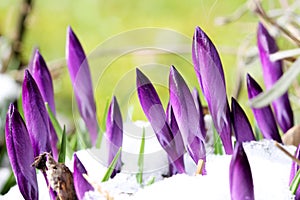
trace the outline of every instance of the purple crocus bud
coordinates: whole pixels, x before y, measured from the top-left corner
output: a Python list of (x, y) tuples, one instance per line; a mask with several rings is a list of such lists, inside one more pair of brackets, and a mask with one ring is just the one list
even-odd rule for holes
[[(108, 151), (108, 165), (112, 162), (118, 151), (122, 146), (123, 138), (123, 125), (122, 118), (118, 103), (116, 97), (113, 97), (113, 98), (109, 107), (106, 122), (106, 131)], [(122, 162), (121, 161), (121, 154), (118, 159), (118, 161), (112, 174), (111, 177), (112, 178), (118, 173), (121, 171)]]
[(51, 110), (54, 114), (56, 113), (54, 97), (54, 93), (53, 86), (52, 78), (45, 61), (41, 54), (40, 54), (39, 50), (36, 49), (33, 57), (31, 63), (30, 63), (28, 68), (34, 79), (39, 89), (44, 100), (44, 101), (48, 103)]
[(200, 27), (196, 27), (196, 29), (193, 38), (193, 43), (192, 54), (194, 66), (195, 71), (200, 85), (203, 93), (208, 104), (208, 107), (210, 111), (214, 125), (221, 138), (226, 154), (232, 154), (233, 150), (232, 145), (231, 134), (231, 130), (230, 113), (229, 106), (226, 94), (226, 90), (224, 74), (221, 62), (217, 51), (215, 47), (209, 38)]
[[(293, 160), (291, 169), (290, 174), (289, 186), (291, 184), (294, 178), (300, 167), (299, 166), (296, 162), (294, 162)], [(296, 152), (295, 153), (295, 157), (298, 159), (300, 159), (300, 144), (297, 148)], [(300, 187), (298, 187), (298, 188), (295, 195), (295, 199), (298, 200), (300, 199)]]
[(231, 100), (232, 118), (233, 128), (235, 133), (236, 139), (239, 142), (243, 142), (255, 140), (255, 139), (252, 128), (248, 119), (244, 111), (235, 99), (232, 96)]
[[(167, 106), (166, 113), (166, 120), (169, 125), (172, 134), (174, 138), (176, 148), (177, 152), (180, 152), (181, 157), (177, 160), (180, 160), (180, 162), (184, 163), (184, 157), (185, 149), (181, 133), (180, 131), (171, 105), (170, 102), (169, 102)], [(173, 162), (170, 161), (170, 157), (169, 160), (169, 170), (170, 176), (174, 175), (178, 173), (177, 169)]]
[(206, 153), (205, 152), (205, 148), (203, 143), (204, 139), (203, 134), (200, 129), (200, 118), (194, 102), (194, 100), (190, 91), (182, 76), (177, 71), (173, 65), (170, 69), (169, 84), (170, 102), (172, 106), (177, 123), (182, 134), (182, 137), (187, 150), (192, 158), (197, 165), (199, 159), (205, 160)]
[[(259, 128), (264, 138), (269, 139), (275, 140), (280, 143), (282, 143), (278, 130), (274, 116), (270, 106), (266, 106), (262, 108), (252, 108), (252, 110)], [(253, 98), (262, 92), (262, 89), (256, 81), (248, 74), (247, 73), (247, 78), (248, 98), (251, 99)]]
[(87, 174), (87, 172), (85, 168), (75, 153), (74, 156), (74, 161), (73, 170), (74, 170), (73, 174), (74, 186), (76, 193), (77, 196), (79, 200), (83, 199), (85, 192), (94, 190), (93, 188), (88, 181), (84, 178), (83, 174)]
[(230, 165), (230, 170), (229, 174), (230, 178), (230, 187), (231, 199), (234, 200), (243, 200), (245, 199), (250, 200), (254, 200), (254, 189), (252, 175), (250, 166), (248, 160), (247, 156), (244, 151), (242, 143), (238, 142), (237, 141), (232, 157)]
[(195, 87), (192, 92), (192, 94), (196, 108), (198, 112), (199, 118), (200, 122), (199, 120), (200, 129), (204, 139), (206, 138), (206, 131), (204, 118), (204, 114), (202, 105), (199, 95), (198, 91)]
[[(259, 54), (262, 65), (264, 81), (267, 89), (270, 89), (277, 81), (281, 77), (283, 73), (282, 65), (282, 61), (280, 60), (274, 62), (270, 60), (270, 55), (278, 51), (278, 48), (274, 39), (268, 32), (264, 26), (260, 22), (258, 26), (257, 37), (257, 43), (259, 51)], [(284, 133), (292, 127), (293, 127), (294, 122), (292, 109), (289, 100), (287, 91), (280, 97), (272, 102), (273, 109), (274, 107), (275, 116), (280, 127)]]
[(22, 100), (25, 119), (29, 134), (32, 145), (34, 152), (35, 157), (42, 153), (47, 152), (52, 152), (51, 148), (50, 137), (49, 124), (49, 120), (45, 105), (40, 92), (37, 85), (35, 81), (28, 70), (25, 70), (25, 75), (22, 88)]
[[(51, 76), (44, 59), (38, 50), (35, 50), (34, 56), (33, 57), (29, 65), (29, 70), (33, 77), (38, 87), (44, 101), (48, 103), (51, 110), (54, 114), (56, 113), (54, 97), (53, 84)], [(54, 158), (57, 159), (58, 153), (57, 146), (58, 138), (50, 119), (49, 118), (50, 138), (51, 144)]]
[(9, 159), (20, 191), (24, 199), (29, 199), (38, 200), (38, 187), (37, 182), (36, 173), (35, 169), (31, 165), (34, 160), (34, 155), (33, 150), (27, 129), (23, 120), (16, 108), (12, 103), (9, 107), (8, 112), (6, 118), (6, 125), (5, 130), (7, 150)]
[(86, 56), (82, 47), (78, 39), (70, 27), (69, 27), (67, 33), (66, 56), (68, 68), (73, 87), (78, 106), (80, 114), (85, 123), (90, 134), (91, 141), (94, 146), (96, 143), (98, 132), (98, 126), (96, 114), (96, 107), (93, 92), (92, 82), (88, 62)]
[(136, 69), (136, 73), (137, 79), (136, 81), (137, 85), (137, 90), (140, 103), (146, 116), (151, 124), (152, 127), (160, 144), (167, 153), (170, 159), (176, 167), (179, 173), (184, 173), (185, 171), (183, 162), (181, 158), (182, 152), (176, 148), (176, 142), (169, 126), (166, 120), (166, 115), (158, 95), (154, 87), (151, 83), (149, 79), (138, 69)]

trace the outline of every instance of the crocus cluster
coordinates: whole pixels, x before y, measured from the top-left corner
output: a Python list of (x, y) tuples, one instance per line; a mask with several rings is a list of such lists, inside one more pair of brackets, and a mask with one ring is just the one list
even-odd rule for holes
[[(37, 49), (25, 73), (22, 92), (24, 120), (15, 105), (11, 104), (6, 117), (6, 141), (9, 158), (21, 193), (25, 199), (38, 199), (38, 190), (36, 172), (32, 165), (42, 170), (49, 188), (51, 199), (59, 199), (64, 192), (57, 182), (72, 180), (71, 188), (74, 192), (74, 198), (83, 199), (86, 192), (94, 189), (83, 176), (87, 171), (75, 153), (73, 157), (73, 173), (66, 168), (64, 164), (58, 162), (58, 143), (59, 139), (45, 107), (47, 101), (52, 113), (56, 115), (52, 79), (45, 61)], [(140, 69), (136, 69), (136, 81), (138, 97), (143, 110), (154, 131), (159, 142), (168, 155), (170, 170), (170, 175), (186, 172), (183, 154), (188, 153), (196, 165), (200, 161), (206, 161), (206, 154), (205, 143), (207, 136), (202, 105), (197, 88), (191, 91), (183, 77), (175, 67), (171, 65), (169, 75), (169, 101), (165, 111), (154, 86), (146, 75)], [(253, 183), (250, 165), (242, 144), (244, 142), (255, 140), (252, 128), (244, 111), (236, 99), (231, 98), (231, 110), (228, 102), (223, 67), (217, 50), (213, 43), (208, 36), (200, 27), (196, 27), (193, 38), (192, 53), (194, 68), (200, 87), (208, 105), (214, 126), (222, 141), (226, 154), (232, 155), (230, 166), (230, 190), (232, 199), (254, 199)], [(99, 136), (96, 109), (90, 71), (86, 56), (78, 38), (69, 26), (67, 34), (66, 56), (68, 69), (73, 87), (80, 115), (85, 123), (92, 144), (94, 147)], [(276, 120), (270, 106), (252, 109), (258, 125), (264, 138), (275, 140), (281, 143), (281, 140), (276, 121), (284, 132), (293, 126), (293, 116), (287, 93), (273, 102)], [(121, 112), (117, 99), (114, 95), (109, 106), (106, 121), (106, 131), (105, 136), (108, 149), (108, 156), (107, 165), (111, 164), (122, 146), (123, 140), (123, 124)], [(278, 50), (274, 40), (260, 23), (258, 31), (258, 46), (263, 68), (266, 86), (269, 88), (282, 76), (281, 61), (271, 62), (270, 55)], [(261, 88), (251, 76), (247, 75), (248, 98), (250, 99), (262, 92)], [(112, 178), (121, 171), (122, 159), (119, 153), (117, 163), (110, 177)], [(57, 179), (60, 167), (70, 175), (69, 180)], [(233, 127), (236, 140), (236, 144), (233, 149), (231, 127)], [(295, 174), (299, 167), (293, 166), (291, 173), (291, 179)], [(204, 166), (201, 173), (206, 175), (206, 170)], [(298, 147), (297, 156), (300, 152)]]

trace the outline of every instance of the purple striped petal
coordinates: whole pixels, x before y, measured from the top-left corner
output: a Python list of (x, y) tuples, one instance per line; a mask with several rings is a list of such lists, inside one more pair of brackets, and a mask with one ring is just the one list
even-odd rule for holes
[(239, 142), (254, 141), (256, 140), (254, 136), (252, 128), (248, 119), (244, 111), (235, 99), (232, 96), (231, 100), (232, 118), (233, 128), (235, 133), (236, 139)]
[[(260, 109), (252, 108), (252, 110), (259, 128), (260, 129), (263, 136), (267, 139), (272, 139), (277, 141), (281, 143), (281, 138), (279, 134), (276, 122), (272, 111), (270, 106), (265, 106), (267, 107), (259, 108)], [(249, 99), (251, 99), (256, 96), (262, 92), (262, 89), (256, 81), (248, 74), (247, 75), (247, 81), (248, 95)]]
[(45, 102), (48, 102), (49, 106), (54, 114), (56, 113), (54, 97), (54, 93), (53, 86), (52, 78), (45, 61), (41, 54), (40, 54), (39, 50), (35, 50), (35, 52), (32, 61), (29, 66), (29, 70), (37, 85)]
[(230, 187), (231, 199), (234, 200), (254, 200), (254, 189), (252, 175), (250, 166), (248, 160), (247, 156), (244, 151), (242, 143), (238, 142), (237, 141), (232, 157), (230, 165)]
[(206, 131), (204, 118), (204, 114), (202, 105), (199, 95), (198, 91), (195, 87), (192, 92), (192, 94), (196, 108), (198, 112), (199, 117), (200, 129), (204, 139), (205, 137), (206, 139)]
[(85, 192), (94, 190), (92, 186), (90, 184), (83, 176), (83, 174), (87, 174), (87, 172), (85, 168), (75, 153), (74, 156), (74, 162), (73, 167), (74, 171), (73, 174), (74, 186), (76, 193), (77, 196), (79, 200), (83, 199)]
[(200, 28), (201, 27), (196, 27), (193, 39), (192, 57), (193, 57), (194, 68), (200, 85), (203, 93), (208, 104), (209, 109), (213, 120), (214, 125), (221, 138), (226, 154), (232, 154), (233, 150), (232, 145), (231, 134), (231, 130), (230, 113), (229, 106), (226, 94), (226, 89), (223, 68), (220, 60), (219, 55), (215, 47), (209, 38)]
[[(293, 161), (292, 164), (290, 174), (289, 186), (292, 182), (292, 181), (294, 178), (300, 167), (299, 166), (296, 162)], [(297, 148), (296, 152), (295, 153), (295, 157), (298, 159), (300, 159), (300, 144)], [(295, 195), (295, 199), (298, 200), (300, 199), (300, 187), (298, 187), (298, 188)]]
[(32, 145), (34, 152), (35, 157), (44, 152), (52, 152), (51, 148), (50, 137), (49, 124), (49, 120), (45, 105), (40, 92), (37, 85), (35, 81), (28, 70), (25, 70), (25, 75), (22, 88), (22, 101), (25, 119), (29, 134)]
[[(185, 149), (181, 133), (180, 131), (171, 105), (170, 102), (169, 102), (167, 106), (166, 113), (166, 120), (169, 125), (172, 134), (174, 138), (176, 149), (177, 153), (178, 151), (181, 156), (178, 158), (177, 162), (182, 163), (181, 165), (184, 165), (184, 157)], [(170, 176), (180, 173), (173, 162), (172, 163), (169, 157), (169, 170)]]
[(180, 159), (182, 155), (182, 152), (178, 152), (176, 148), (176, 142), (169, 126), (166, 120), (166, 115), (158, 95), (154, 87), (151, 83), (149, 79), (138, 69), (136, 69), (136, 73), (137, 79), (136, 81), (137, 85), (137, 91), (140, 103), (146, 116), (151, 124), (154, 131), (158, 140), (163, 148), (167, 153), (173, 163), (176, 167), (179, 173), (185, 173), (184, 164)]
[(33, 150), (27, 129), (23, 120), (16, 108), (12, 103), (9, 107), (6, 119), (5, 136), (6, 134), (6, 143), (8, 155), (19, 189), (24, 199), (38, 200), (38, 188), (35, 168), (31, 166), (34, 160), (34, 155)]
[(90, 134), (91, 141), (94, 146), (97, 140), (98, 132), (98, 126), (96, 114), (96, 107), (94, 98), (93, 91), (91, 76), (87, 59), (83, 49), (77, 37), (74, 33), (70, 27), (68, 29), (66, 51), (66, 56), (68, 68), (73, 87), (78, 106), (80, 114), (85, 123)]
[[(42, 56), (38, 50), (37, 51), (36, 49), (33, 57), (29, 65), (29, 70), (37, 85), (44, 101), (48, 103), (51, 110), (54, 114), (55, 116), (56, 112), (54, 98), (53, 84), (52, 81), (51, 75), (44, 60)], [(58, 139), (57, 135), (53, 126), (50, 119), (49, 120), (50, 136), (51, 146), (53, 151), (52, 153), (54, 158), (57, 159), (58, 155), (57, 145)]]
[[(122, 118), (119, 106), (116, 97), (113, 97), (108, 112), (106, 122), (106, 131), (108, 150), (108, 165), (110, 164), (116, 155), (118, 151), (122, 146), (123, 138), (123, 125)], [(121, 164), (122, 166), (121, 158), (121, 154), (118, 159), (118, 161), (112, 174), (111, 177), (112, 178), (118, 173), (121, 171)]]
[(194, 100), (190, 91), (182, 76), (177, 71), (173, 65), (170, 69), (169, 84), (170, 102), (172, 106), (177, 123), (181, 132), (184, 143), (190, 155), (196, 164), (198, 163), (199, 159), (205, 160), (206, 155), (205, 148), (203, 143), (204, 139), (200, 129), (200, 118), (195, 105)]
[[(281, 60), (273, 62), (270, 59), (270, 55), (278, 51), (278, 48), (274, 39), (268, 32), (264, 26), (260, 22), (259, 24), (257, 34), (257, 43), (259, 51), (259, 54), (262, 66), (263, 72), (264, 81), (267, 89), (270, 89), (277, 81), (281, 77), (283, 73), (283, 68), (282, 70), (283, 65)], [(285, 132), (293, 126), (294, 122), (292, 109), (290, 103), (287, 92), (280, 97), (272, 102), (272, 105), (274, 109), (276, 119), (279, 125), (283, 132)]]

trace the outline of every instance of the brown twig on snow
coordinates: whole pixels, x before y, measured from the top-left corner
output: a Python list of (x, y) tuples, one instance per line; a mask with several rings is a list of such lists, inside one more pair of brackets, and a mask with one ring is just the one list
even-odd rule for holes
[(300, 160), (299, 160), (294, 156), (290, 153), (277, 142), (275, 142), (275, 146), (277, 147), (284, 153), (289, 157), (296, 163), (300, 166)]

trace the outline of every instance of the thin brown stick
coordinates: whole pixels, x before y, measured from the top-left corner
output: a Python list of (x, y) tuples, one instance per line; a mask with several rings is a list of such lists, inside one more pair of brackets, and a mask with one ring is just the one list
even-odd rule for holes
[(296, 163), (300, 166), (300, 160), (299, 160), (285, 149), (285, 148), (281, 146), (283, 145), (281, 145), (277, 142), (275, 142), (275, 146), (277, 147), (284, 153), (289, 157)]
[(201, 159), (198, 161), (197, 168), (195, 175), (200, 175), (198, 174), (202, 175), (202, 171), (205, 163), (204, 160)]

